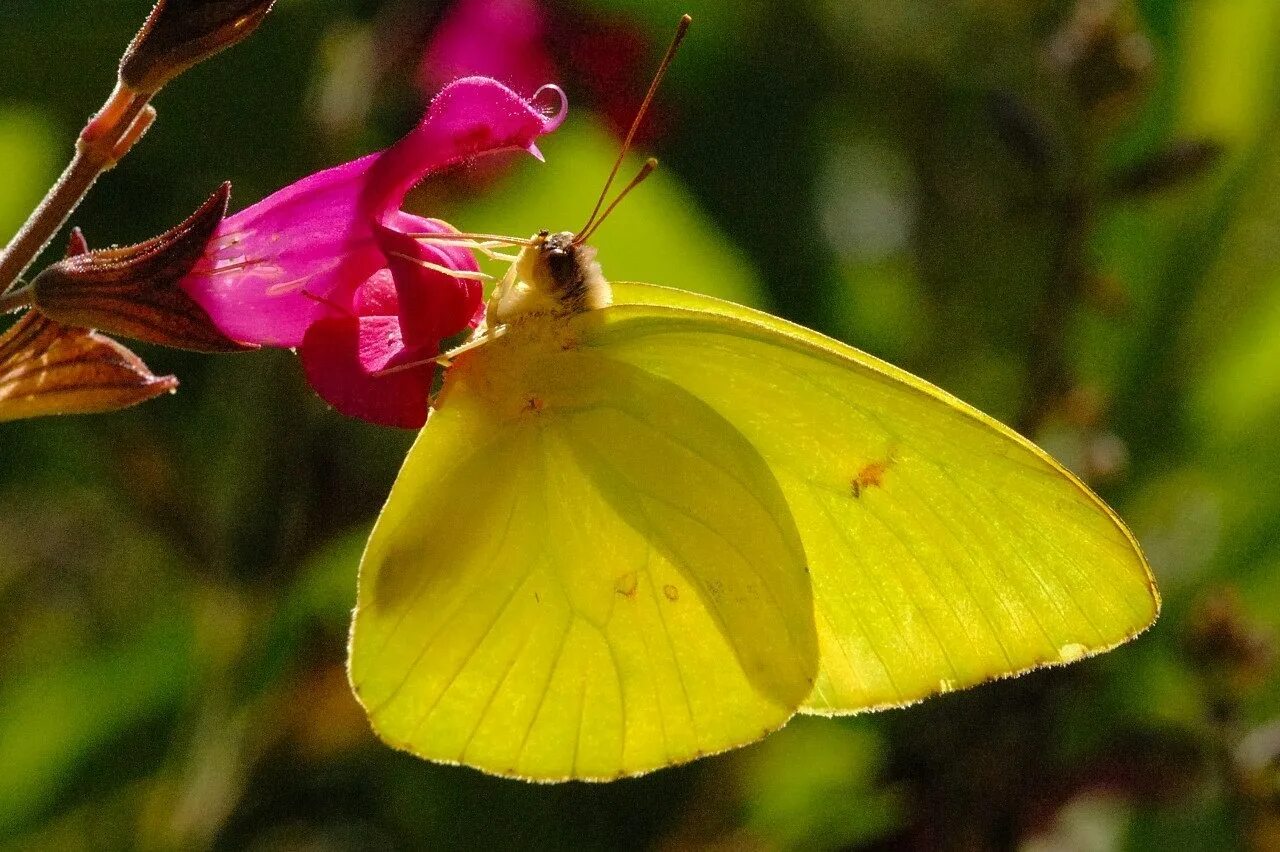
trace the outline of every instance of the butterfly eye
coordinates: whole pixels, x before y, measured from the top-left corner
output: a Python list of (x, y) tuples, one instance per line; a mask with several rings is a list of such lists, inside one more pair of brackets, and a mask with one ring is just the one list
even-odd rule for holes
[(546, 264), (552, 278), (560, 290), (565, 290), (573, 286), (580, 278), (579, 267), (575, 253), (571, 248), (557, 246), (546, 253)]

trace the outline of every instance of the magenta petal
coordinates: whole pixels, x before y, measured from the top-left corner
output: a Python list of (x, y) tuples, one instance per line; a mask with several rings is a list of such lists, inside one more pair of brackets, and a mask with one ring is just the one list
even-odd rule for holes
[(353, 302), (354, 313), (358, 316), (378, 316), (393, 317), (399, 314), (399, 305), (394, 278), (390, 269), (382, 269), (369, 278), (356, 292)]
[[(408, 237), (426, 234), (457, 234), (457, 229), (441, 220), (421, 217), (395, 209), (382, 219), (380, 229), (376, 224), (373, 229), (376, 240), (381, 230), (389, 230)], [(433, 246), (432, 261), (444, 263), (454, 269), (475, 271), (479, 269), (472, 251), (460, 246)], [(386, 252), (386, 245), (381, 248)]]
[(354, 289), (385, 264), (372, 238), (370, 224), (359, 213), (358, 203), (376, 154), (310, 176), (279, 191), (260, 202), (224, 220), (209, 243), (204, 257), (180, 285), (202, 306), (223, 332), (235, 340), (287, 347), (299, 345), (310, 322), (349, 309)]
[[(425, 423), (429, 406), (429, 396), (435, 365), (430, 359), (437, 354), (434, 346), (403, 349), (397, 318), (385, 316), (335, 317), (319, 320), (308, 329), (299, 351), (308, 380), (317, 393), (340, 413), (381, 425), (418, 429)], [(382, 375), (375, 374), (395, 365), (427, 361), (422, 365)]]
[(432, 102), (426, 115), (416, 128), (380, 156), (369, 173), (364, 209), (371, 218), (380, 221), (399, 206), (406, 192), (431, 171), (460, 162), (478, 154), (507, 149), (525, 150), (540, 136), (557, 128), (564, 115), (549, 117), (505, 85), (485, 77), (468, 77), (456, 81), (443, 89)]
[(395, 283), (399, 307), (399, 319), (407, 345), (414, 346), (435, 343), (475, 325), (483, 314), (483, 287), (479, 281), (455, 277), (421, 265), (428, 263), (460, 270), (475, 271), (478, 267), (473, 257), (463, 249), (430, 246), (391, 228), (378, 226), (375, 230), (377, 241), (385, 254)]
[[(534, 98), (549, 90), (560, 98), (560, 110), (551, 117), (501, 83), (474, 76), (446, 86), (416, 129), (386, 151), (308, 177), (222, 222), (197, 265), (181, 283), (227, 336), (239, 341), (300, 348), (306, 374), (316, 391), (342, 413), (385, 425), (416, 427), (425, 423), (439, 342), (476, 324), (484, 313), (481, 283), (440, 270), (476, 272), (476, 260), (465, 248), (426, 245), (422, 235), (450, 232), (449, 225), (401, 212), (404, 193), (427, 174), (486, 152), (509, 149), (536, 150), (535, 139), (558, 126), (565, 114), (563, 93), (555, 86), (542, 87)], [(389, 366), (417, 364), (388, 374)]]

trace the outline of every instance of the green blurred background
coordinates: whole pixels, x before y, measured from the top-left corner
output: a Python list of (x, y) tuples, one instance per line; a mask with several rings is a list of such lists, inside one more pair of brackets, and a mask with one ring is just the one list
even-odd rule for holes
[[(708, 291), (762, 306), (897, 362), (1034, 436), (1095, 486), (1130, 523), (1148, 551), (1167, 604), (1161, 622), (1135, 642), (1103, 657), (879, 714), (834, 721), (802, 718), (761, 745), (613, 785), (534, 786), (421, 762), (378, 744), (346, 687), (343, 663), (359, 550), (413, 435), (340, 418), (311, 394), (289, 352), (210, 357), (138, 346), (153, 370), (180, 375), (180, 393), (119, 414), (0, 425), (0, 844), (6, 848), (291, 849), (532, 847), (1032, 849), (1280, 849), (1280, 693), (1275, 647), (1280, 615), (1280, 9), (1274, 0), (966, 0), (655, 0), (553, 0), (545, 46), (571, 99), (571, 121), (544, 142), (545, 166), (528, 157), (427, 183), (409, 205), (468, 230), (574, 229), (587, 211), (679, 12), (693, 13), (696, 26), (660, 98), (643, 146), (665, 164), (596, 239), (607, 275)], [(74, 218), (95, 246), (139, 241), (179, 221), (226, 178), (238, 208), (307, 173), (391, 143), (422, 113), (416, 66), (446, 5), (422, 0), (283, 0), (249, 42), (183, 76), (158, 97), (159, 122), (132, 155), (103, 179)], [(0, 25), (0, 240), (12, 234), (65, 162), (76, 132), (111, 87), (116, 59), (149, 7), (147, 0), (2, 0)]]

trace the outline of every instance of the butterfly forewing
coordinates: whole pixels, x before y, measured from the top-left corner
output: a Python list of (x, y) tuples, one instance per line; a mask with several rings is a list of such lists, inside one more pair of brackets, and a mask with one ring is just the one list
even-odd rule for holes
[(674, 383), (721, 414), (759, 452), (779, 482), (800, 533), (812, 573), (822, 669), (804, 710), (835, 714), (894, 705), (1108, 649), (1136, 634), (1153, 621), (1159, 605), (1148, 569), (1132, 536), (1104, 504), (1049, 457), (1013, 432), (915, 377), (826, 338), (763, 314), (700, 296), (643, 285), (617, 285), (618, 305), (579, 319), (584, 346)]

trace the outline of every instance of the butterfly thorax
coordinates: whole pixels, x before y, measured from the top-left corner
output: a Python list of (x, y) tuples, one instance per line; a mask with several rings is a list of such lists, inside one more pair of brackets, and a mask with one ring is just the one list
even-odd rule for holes
[(591, 358), (577, 351), (586, 314), (612, 304), (612, 291), (595, 259), (595, 248), (575, 241), (573, 232), (550, 233), (542, 230), (533, 236), (495, 289), (487, 305), (485, 321), (466, 345), (445, 355), (451, 362), (435, 407), (443, 406), (457, 388), (464, 387), (499, 419), (537, 415), (579, 396), (583, 361)]
[(604, 307), (612, 303), (611, 289), (595, 259), (595, 248), (575, 240), (573, 232), (550, 233), (543, 229), (533, 236), (529, 245), (524, 247), (490, 299), (486, 314), (486, 324), (490, 329), (511, 323), (524, 316), (540, 314), (562, 316)]

